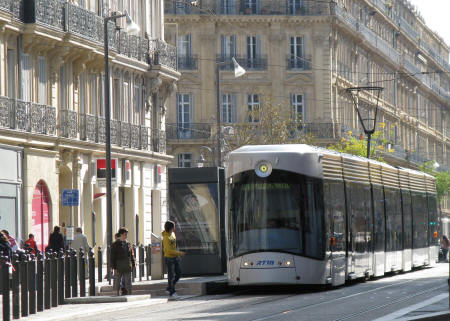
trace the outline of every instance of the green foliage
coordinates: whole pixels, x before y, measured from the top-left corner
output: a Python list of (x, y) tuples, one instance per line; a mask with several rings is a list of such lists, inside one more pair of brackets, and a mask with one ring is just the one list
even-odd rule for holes
[[(274, 104), (270, 98), (266, 98), (259, 109), (247, 113), (246, 121), (233, 126), (234, 132), (232, 137), (228, 138), (228, 145), (231, 151), (245, 145), (291, 144), (296, 144), (301, 143), (314, 144), (314, 136), (303, 131), (303, 121), (300, 119), (295, 119), (292, 115), (290, 108), (280, 104)], [(249, 119), (254, 120), (254, 122), (248, 122)]]
[(450, 188), (450, 171), (437, 172), (434, 166), (435, 162), (433, 161), (429, 161), (419, 165), (419, 169), (424, 172), (433, 176), (436, 178), (436, 185), (437, 195), (440, 202), (443, 198), (448, 195)]

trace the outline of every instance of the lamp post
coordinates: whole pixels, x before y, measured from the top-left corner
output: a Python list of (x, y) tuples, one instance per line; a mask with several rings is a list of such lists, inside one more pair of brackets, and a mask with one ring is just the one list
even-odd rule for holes
[[(107, 245), (110, 246), (112, 241), (112, 205), (111, 166), (111, 152), (110, 129), (110, 90), (109, 67), (108, 23), (113, 20), (115, 21), (120, 18), (126, 17), (126, 21), (127, 25), (125, 31), (131, 35), (137, 35), (140, 30), (138, 25), (134, 23), (126, 11), (123, 14), (119, 12), (104, 18), (104, 46), (105, 68), (105, 80), (104, 84), (105, 100), (105, 132), (106, 140), (105, 138), (106, 168), (106, 182), (107, 216)], [(108, 276), (111, 271), (108, 270)]]
[(199, 151), (199, 159), (197, 161), (197, 167), (203, 167), (204, 163), (205, 163), (205, 159), (201, 150), (204, 149), (208, 150), (211, 154), (211, 158), (213, 161), (214, 163), (214, 153), (212, 149), (210, 147), (206, 146), (200, 146)]
[(246, 70), (240, 66), (237, 62), (233, 56), (231, 61), (216, 62), (216, 83), (217, 89), (216, 87), (217, 98), (216, 96), (217, 108), (217, 118), (216, 122), (217, 126), (217, 166), (220, 167), (222, 166), (221, 149), (221, 121), (220, 86), (220, 67), (228, 64), (233, 63), (234, 73), (234, 77), (237, 78), (243, 76), (246, 72)]
[[(371, 137), (375, 131), (378, 110), (378, 106), (379, 98), (381, 91), (385, 88), (374, 86), (369, 86), (365, 87), (355, 87), (347, 88), (346, 90), (351, 96), (353, 100), (355, 108), (358, 114), (359, 119), (364, 131), (368, 138), (367, 145), (367, 158), (370, 158)], [(370, 110), (372, 106), (367, 106), (367, 117), (363, 118), (361, 114), (361, 109), (359, 103), (359, 93), (364, 91), (373, 92), (376, 96), (375, 109), (373, 119), (370, 114)]]

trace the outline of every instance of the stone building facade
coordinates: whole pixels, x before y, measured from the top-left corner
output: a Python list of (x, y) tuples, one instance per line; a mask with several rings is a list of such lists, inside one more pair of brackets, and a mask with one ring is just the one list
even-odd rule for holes
[[(248, 71), (244, 77), (234, 79), (231, 67), (221, 71), (221, 91), (220, 100), (222, 120), (228, 128), (238, 122), (248, 121), (248, 112), (257, 108), (268, 98), (300, 115), (304, 122), (304, 130), (316, 136), (320, 144), (337, 141), (346, 136), (364, 134), (351, 98), (345, 90), (350, 87), (363, 86), (380, 86), (385, 88), (380, 96), (377, 121), (384, 136), (384, 144), (378, 147), (385, 152), (385, 159), (393, 164), (414, 167), (427, 160), (435, 160), (443, 169), (450, 168), (450, 79), (449, 48), (439, 36), (428, 28), (421, 17), (406, 0), (347, 0), (329, 1), (291, 0), (282, 1), (264, 0), (200, 0), (195, 7), (186, 2), (165, 0), (166, 24), (166, 40), (178, 46), (178, 67), (182, 73), (177, 93), (170, 98), (167, 129), (170, 153), (175, 156), (173, 166), (195, 166), (200, 153), (208, 154), (202, 146), (214, 147), (216, 104), (215, 73), (216, 62), (228, 60), (233, 56)], [(359, 101), (366, 106), (365, 114), (374, 112), (375, 95), (362, 94)]]
[[(164, 13), (162, 0), (134, 0), (124, 1), (102, 0), (32, 0), (1, 0), (0, 5), (0, 143), (7, 146), (20, 147), (21, 180), (22, 192), (19, 210), (10, 214), (18, 216), (14, 234), (22, 240), (32, 231), (42, 249), (46, 246), (49, 233), (54, 225), (82, 227), (91, 245), (103, 246), (106, 242), (106, 190), (97, 174), (97, 163), (105, 159), (104, 42), (103, 18), (119, 11), (127, 11), (140, 28), (139, 36), (131, 36), (124, 31), (125, 19), (117, 19), (117, 27), (112, 20), (108, 28), (111, 95), (111, 130), (112, 158), (116, 159), (116, 181), (113, 185), (113, 230), (126, 225), (130, 231), (130, 240), (148, 244), (153, 231), (158, 233), (161, 226), (152, 226), (154, 222), (161, 222), (167, 214), (166, 181), (167, 166), (173, 158), (166, 154), (165, 133), (166, 101), (180, 75), (177, 70), (175, 48), (164, 41)], [(79, 189), (80, 205), (70, 208), (61, 204), (62, 189)]]

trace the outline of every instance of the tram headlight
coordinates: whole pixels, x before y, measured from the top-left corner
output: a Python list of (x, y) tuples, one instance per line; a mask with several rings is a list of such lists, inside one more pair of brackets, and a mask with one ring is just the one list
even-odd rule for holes
[(272, 166), (270, 162), (266, 161), (260, 161), (255, 168), (255, 173), (260, 177), (267, 177), (271, 174), (272, 170)]
[(291, 266), (292, 262), (290, 260), (286, 260), (285, 263), (286, 266), (289, 267)]
[(248, 267), (249, 266), (249, 262), (245, 261), (244, 260), (243, 265), (244, 267)]

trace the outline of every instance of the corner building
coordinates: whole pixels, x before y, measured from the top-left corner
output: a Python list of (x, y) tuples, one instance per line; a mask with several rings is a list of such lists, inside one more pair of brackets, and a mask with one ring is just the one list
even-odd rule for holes
[[(390, 164), (413, 167), (427, 160), (434, 160), (444, 169), (450, 168), (450, 82), (449, 47), (438, 35), (430, 30), (407, 0), (349, 0), (327, 1), (297, 0), (276, 1), (272, 0), (200, 0), (195, 8), (186, 2), (165, 0), (166, 26), (166, 39), (178, 47), (178, 67), (182, 74), (177, 93), (170, 98), (167, 130), (170, 153), (176, 157), (172, 166), (186, 167), (195, 166), (200, 152), (207, 153), (201, 146), (214, 147), (216, 129), (215, 125), (216, 105), (215, 68), (216, 61), (225, 61), (234, 56), (248, 74), (235, 80), (231, 68), (221, 70), (221, 113), (224, 126), (233, 126), (236, 122), (255, 121), (248, 117), (248, 112), (259, 108), (266, 98), (289, 108), (304, 121), (304, 130), (316, 136), (319, 145), (334, 142), (346, 136), (364, 134), (351, 98), (346, 92), (345, 88), (361, 86), (380, 86), (385, 88), (380, 97), (377, 121), (387, 142), (377, 148), (384, 151), (384, 157)], [(374, 112), (374, 96), (368, 94), (359, 98), (366, 106), (365, 114)], [(443, 205), (443, 213), (449, 208), (447, 199)]]
[[(95, 0), (64, 1), (60, 0), (1, 0), (0, 8), (0, 155), (8, 170), (0, 170), (0, 204), (2, 221), (7, 216), (7, 225), (12, 235), (24, 240), (31, 231), (35, 234), (39, 246), (43, 248), (54, 225), (81, 226), (91, 245), (105, 246), (106, 242), (106, 189), (97, 174), (97, 161), (105, 158), (104, 49), (103, 18), (114, 12), (127, 10), (132, 18), (140, 27), (140, 36), (130, 36), (124, 30), (125, 18), (117, 20), (117, 28), (112, 21), (109, 30), (111, 100), (111, 157), (116, 160), (116, 181), (113, 185), (113, 230), (125, 225), (130, 231), (129, 237), (132, 242), (150, 243), (151, 231), (158, 233), (167, 213), (166, 188), (166, 167), (173, 157), (166, 155), (165, 132), (166, 101), (180, 75), (177, 71), (175, 48), (164, 41), (164, 16), (162, 0), (99, 1)], [(72, 208), (72, 223), (69, 206), (62, 206), (61, 195), (63, 189), (79, 189), (80, 205)]]

